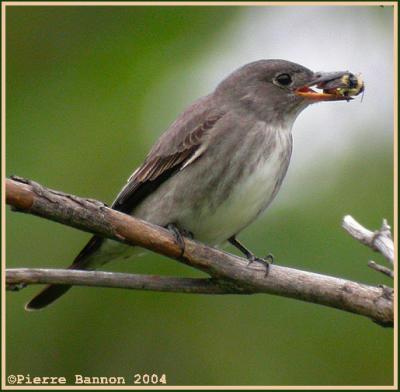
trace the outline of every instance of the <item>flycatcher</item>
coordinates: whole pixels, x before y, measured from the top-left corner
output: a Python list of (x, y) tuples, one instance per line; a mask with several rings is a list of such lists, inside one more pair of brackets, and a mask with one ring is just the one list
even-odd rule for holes
[[(174, 228), (182, 233), (191, 233), (195, 239), (211, 245), (217, 245), (228, 241), (242, 251), (251, 262), (258, 259), (236, 240), (236, 236), (267, 208), (279, 190), (288, 168), (292, 150), (292, 126), (298, 114), (310, 104), (322, 101), (349, 100), (364, 89), (361, 79), (348, 72), (316, 73), (300, 65), (285, 60), (260, 60), (246, 65), (235, 71), (222, 81), (211, 94), (201, 98), (185, 110), (157, 141), (140, 167), (136, 169), (113, 203), (111, 208), (161, 226)], [(76, 258), (70, 269), (95, 269), (112, 260), (129, 257), (135, 252), (135, 248), (94, 235)], [(33, 310), (45, 307), (66, 292), (72, 286), (66, 285), (49, 285), (28, 303), (26, 309)]]

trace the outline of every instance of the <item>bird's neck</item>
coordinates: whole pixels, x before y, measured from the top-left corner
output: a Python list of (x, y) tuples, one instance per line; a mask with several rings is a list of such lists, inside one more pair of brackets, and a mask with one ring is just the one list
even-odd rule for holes
[(237, 115), (241, 118), (251, 116), (257, 121), (261, 121), (274, 128), (284, 129), (290, 132), (297, 117), (307, 105), (297, 102), (288, 102), (284, 105), (276, 106), (266, 104), (262, 104), (253, 100), (248, 100), (242, 99), (235, 102), (229, 102), (229, 104), (222, 103), (217, 106), (224, 107), (226, 111), (234, 110)]

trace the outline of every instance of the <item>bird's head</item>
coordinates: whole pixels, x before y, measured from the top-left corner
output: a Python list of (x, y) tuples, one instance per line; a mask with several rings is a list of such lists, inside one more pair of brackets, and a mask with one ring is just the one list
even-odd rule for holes
[(323, 101), (335, 101), (352, 100), (351, 96), (357, 95), (363, 91), (364, 85), (360, 77), (352, 74), (347, 71), (325, 73), (321, 72), (314, 72), (298, 64), (283, 60), (260, 60), (246, 65), (235, 71), (219, 84), (215, 92), (218, 97), (239, 109), (251, 110), (263, 120), (293, 121), (302, 110), (310, 104)]

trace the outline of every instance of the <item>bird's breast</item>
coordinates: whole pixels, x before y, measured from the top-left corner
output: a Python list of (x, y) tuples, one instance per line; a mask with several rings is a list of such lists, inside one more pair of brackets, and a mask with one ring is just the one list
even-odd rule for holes
[(237, 147), (234, 154), (227, 153), (225, 157), (226, 167), (220, 169), (220, 175), (216, 186), (210, 187), (207, 197), (208, 203), (203, 203), (199, 218), (193, 225), (193, 231), (200, 240), (211, 243), (220, 243), (239, 232), (256, 219), (258, 215), (266, 209), (275, 196), (279, 189), (287, 170), (292, 150), (292, 141), (290, 129), (277, 128), (271, 129), (264, 122), (257, 125)]

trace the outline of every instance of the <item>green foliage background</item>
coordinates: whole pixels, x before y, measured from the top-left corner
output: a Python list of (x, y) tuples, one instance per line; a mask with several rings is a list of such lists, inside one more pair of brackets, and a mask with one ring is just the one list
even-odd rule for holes
[[(220, 49), (214, 43), (228, 29), (234, 29), (246, 7), (14, 7), (7, 10), (7, 175), (16, 174), (29, 178), (55, 189), (110, 202), (133, 170), (140, 163), (154, 140), (190, 101), (211, 90), (213, 86), (200, 86), (195, 73), (182, 79), (179, 71), (191, 68)], [(7, 374), (22, 374), (71, 377), (75, 374), (94, 376), (125, 376), (130, 383), (134, 373), (166, 373), (169, 385), (387, 385), (393, 383), (393, 330), (381, 328), (365, 318), (314, 305), (267, 295), (241, 296), (213, 296), (149, 293), (110, 289), (75, 288), (57, 304), (41, 312), (27, 313), (22, 307), (39, 288), (32, 286), (19, 293), (7, 293), (6, 346)], [(339, 226), (343, 215), (350, 213), (368, 227), (377, 228), (384, 216), (393, 222), (393, 157), (391, 140), (376, 144), (360, 138), (345, 158), (328, 167), (318, 183), (290, 197), (300, 199), (294, 204), (280, 204), (242, 234), (241, 239), (259, 255), (273, 251), (278, 263), (373, 284), (391, 284), (387, 279), (368, 269), (365, 264), (369, 259), (384, 260), (347, 236)], [(62, 267), (68, 265), (90, 235), (41, 219), (7, 211), (7, 267)], [(106, 265), (109, 270), (192, 276), (201, 274), (157, 255), (149, 254), (137, 260)], [(148, 95), (149, 90), (156, 91), (166, 78), (172, 80), (168, 95)]]

